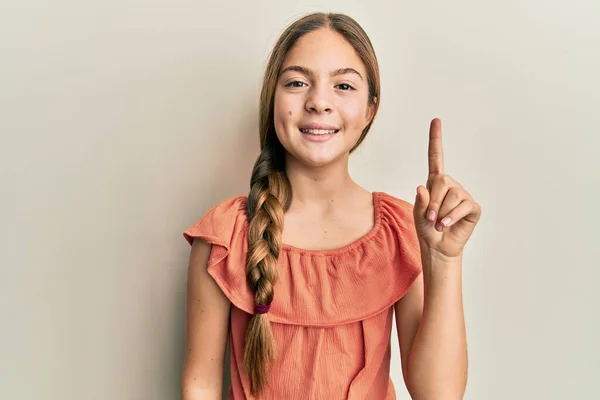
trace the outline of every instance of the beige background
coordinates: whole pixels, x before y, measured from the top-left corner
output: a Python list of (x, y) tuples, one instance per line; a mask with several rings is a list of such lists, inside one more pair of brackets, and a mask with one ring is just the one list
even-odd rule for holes
[[(267, 1), (36, 1), (4, 1), (0, 7), (0, 218), (0, 399), (88, 399), (135, 400), (177, 399), (183, 354), (186, 270), (189, 247), (180, 233), (219, 200), (248, 191), (250, 171), (258, 151), (257, 106), (259, 84), (267, 53), (282, 29), (296, 17), (313, 10), (344, 11), (357, 19), (372, 37), (381, 65), (383, 102), (372, 132), (352, 161), (352, 174), (367, 189), (385, 191), (413, 202), (416, 186), (425, 182), (428, 122), (437, 115), (443, 120), (447, 172), (463, 183), (484, 208), (483, 218), (465, 252), (464, 289), (470, 356), (470, 378), (466, 398), (479, 400), (534, 399), (600, 399), (598, 236), (600, 117), (600, 28), (597, 17), (600, 7), (596, 1), (363, 1), (297, 2)], [(400, 399), (408, 399), (401, 377), (397, 339), (393, 333), (392, 374)]]

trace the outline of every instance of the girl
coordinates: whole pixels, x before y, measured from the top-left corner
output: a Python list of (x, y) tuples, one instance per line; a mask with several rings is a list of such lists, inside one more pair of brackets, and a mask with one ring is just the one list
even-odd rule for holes
[(429, 137), (429, 173), (426, 186), (418, 186), (415, 205), (382, 192), (370, 193), (354, 182), (348, 172), (348, 157), (364, 139), (379, 108), (380, 80), (377, 61), (371, 42), (358, 23), (346, 15), (315, 13), (297, 20), (282, 33), (269, 58), (260, 98), (260, 154), (252, 172), (249, 195), (233, 197), (218, 203), (183, 234), (192, 246), (188, 274), (187, 342), (182, 382), (184, 400), (221, 398), (224, 349), (229, 339), (231, 383), (227, 399), (395, 399), (395, 390), (389, 375), (392, 319), (395, 311), (404, 381), (414, 399), (461, 399), (467, 381), (467, 353), (462, 302), (461, 272), (463, 248), (481, 215), (481, 208), (458, 182), (444, 174), (440, 120), (432, 120)]

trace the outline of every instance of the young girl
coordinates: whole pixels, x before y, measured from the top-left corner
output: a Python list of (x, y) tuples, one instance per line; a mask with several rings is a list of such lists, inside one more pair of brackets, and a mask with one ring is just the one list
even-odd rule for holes
[(480, 217), (481, 208), (458, 182), (444, 174), (440, 120), (432, 120), (429, 138), (429, 173), (426, 186), (418, 186), (415, 205), (382, 192), (370, 193), (354, 182), (348, 172), (348, 157), (364, 139), (379, 108), (380, 80), (376, 56), (368, 36), (354, 20), (345, 15), (317, 13), (298, 19), (282, 33), (268, 61), (260, 99), (260, 154), (252, 172), (249, 195), (233, 197), (218, 203), (183, 234), (192, 246), (188, 274), (187, 342), (182, 384), (184, 400), (220, 399), (225, 345), (229, 339), (231, 384), (227, 399), (395, 399), (395, 392), (390, 375), (392, 317), (395, 311), (404, 381), (414, 399), (461, 399), (467, 381), (467, 355), (462, 299), (461, 274), (463, 248)]

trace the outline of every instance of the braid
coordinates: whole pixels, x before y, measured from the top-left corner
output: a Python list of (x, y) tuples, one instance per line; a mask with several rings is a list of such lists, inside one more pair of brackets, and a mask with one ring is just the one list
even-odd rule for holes
[(251, 179), (251, 189), (247, 200), (248, 232), (248, 254), (246, 266), (247, 279), (254, 292), (256, 308), (247, 328), (243, 362), (243, 366), (251, 383), (251, 391), (254, 396), (261, 391), (266, 384), (270, 361), (276, 357), (275, 343), (269, 321), (266, 313), (274, 297), (274, 287), (278, 277), (277, 262), (280, 251), (284, 214), (289, 206), (291, 195), (289, 180), (277, 161), (275, 151), (280, 144), (276, 141), (264, 146), (255, 164)]

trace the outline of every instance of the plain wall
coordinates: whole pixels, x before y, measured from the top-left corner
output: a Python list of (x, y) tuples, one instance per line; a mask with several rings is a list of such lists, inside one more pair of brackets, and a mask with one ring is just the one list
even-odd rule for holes
[[(428, 125), (433, 116), (443, 120), (446, 172), (459, 180), (483, 207), (483, 216), (465, 250), (464, 295), (470, 358), (470, 375), (466, 400), (600, 399), (599, 313), (599, 184), (600, 26), (597, 21), (600, 5), (593, 1), (367, 1), (293, 2), (275, 1), (35, 1), (4, 1), (0, 8), (0, 325), (0, 399), (83, 399), (140, 400), (177, 399), (184, 347), (186, 271), (190, 247), (180, 234), (210, 207), (228, 196), (247, 193), (251, 168), (258, 153), (258, 93), (266, 57), (280, 32), (294, 19), (309, 11), (340, 11), (355, 17), (370, 35), (380, 61), (382, 84), (381, 108), (369, 137), (351, 160), (351, 175), (367, 189), (387, 192), (413, 202), (416, 187), (426, 182)], [(399, 399), (409, 399), (402, 380), (395, 328), (392, 334), (392, 373)]]

